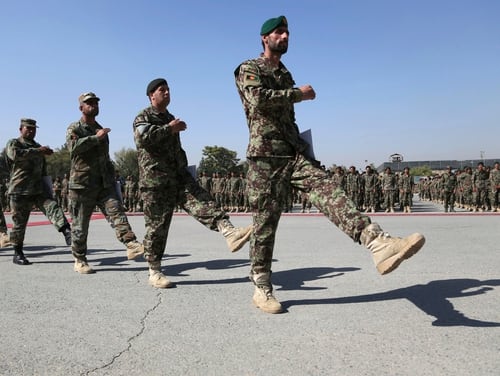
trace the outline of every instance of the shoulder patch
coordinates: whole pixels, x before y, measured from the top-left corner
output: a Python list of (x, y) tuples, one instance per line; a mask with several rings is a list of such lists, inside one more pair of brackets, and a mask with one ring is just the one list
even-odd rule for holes
[(244, 85), (253, 85), (260, 84), (260, 78), (256, 74), (244, 72)]

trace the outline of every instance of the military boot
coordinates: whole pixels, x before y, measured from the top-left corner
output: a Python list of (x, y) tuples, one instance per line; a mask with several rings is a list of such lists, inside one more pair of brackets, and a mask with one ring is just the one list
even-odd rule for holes
[(417, 232), (405, 238), (392, 237), (387, 233), (382, 230), (378, 224), (372, 223), (363, 230), (360, 237), (361, 244), (367, 247), (372, 253), (374, 262), (379, 273), (383, 275), (389, 273), (398, 267), (401, 262), (418, 252), (425, 242), (425, 237)]
[(15, 244), (14, 249), (13, 263), (19, 265), (30, 265), (32, 264), (25, 256), (22, 249), (24, 247), (21, 245), (16, 245)]
[(74, 271), (79, 273), (82, 274), (91, 274), (96, 272), (89, 266), (86, 257), (82, 257), (84, 258), (75, 258), (74, 269)]
[(1, 232), (0, 235), (0, 248), (8, 247), (12, 245), (11, 241), (10, 243), (10, 238), (8, 234), (6, 233)]
[(231, 222), (227, 219), (224, 219), (217, 222), (217, 227), (219, 231), (226, 239), (227, 244), (231, 252), (235, 252), (242, 248), (249, 239), (252, 232), (253, 225), (250, 225), (244, 228), (235, 228)]
[(144, 248), (143, 244), (135, 240), (127, 243), (126, 242), (127, 255), (127, 259), (131, 260), (136, 258), (144, 254)]
[(270, 273), (260, 273), (251, 275), (251, 279), (255, 285), (255, 289), (252, 301), (255, 306), (259, 308), (264, 312), (274, 314), (282, 312), (282, 307), (278, 300), (274, 297), (273, 293), (273, 289), (272, 285), (270, 281)]
[(168, 280), (166, 276), (162, 274), (161, 269), (161, 261), (149, 261), (149, 284), (156, 288), (169, 288), (175, 285), (169, 280)]

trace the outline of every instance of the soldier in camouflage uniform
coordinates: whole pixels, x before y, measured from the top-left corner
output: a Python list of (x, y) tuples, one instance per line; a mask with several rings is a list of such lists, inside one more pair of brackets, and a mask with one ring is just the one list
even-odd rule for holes
[(230, 177), (228, 180), (228, 188), (227, 188), (229, 196), (230, 204), (230, 211), (233, 212), (238, 212), (239, 210), (239, 195), (241, 183), (241, 179), (240, 178), (235, 172), (231, 172)]
[(21, 119), (20, 128), (20, 138), (9, 140), (6, 147), (6, 154), (9, 160), (10, 172), (9, 194), (13, 225), (10, 237), (15, 252), (13, 262), (19, 265), (28, 265), (32, 263), (24, 256), (23, 249), (26, 227), (29, 219), (30, 213), (34, 206), (44, 213), (58, 231), (64, 235), (67, 245), (71, 244), (71, 233), (70, 226), (61, 208), (52, 197), (52, 188), (45, 179), (47, 179), (47, 168), (45, 156), (53, 154), (51, 147), (39, 145), (35, 140), (37, 125), (34, 119)]
[(369, 212), (375, 213), (378, 203), (379, 181), (378, 176), (373, 170), (370, 166), (365, 166), (365, 173), (363, 177), (364, 192), (365, 192), (364, 204), (367, 212), (371, 211)]
[(396, 175), (392, 173), (391, 167), (386, 167), (385, 171), (381, 178), (381, 186), (383, 194), (384, 200), (385, 212), (389, 212), (393, 213), (394, 211), (395, 194), (397, 187), (397, 180)]
[(218, 231), (224, 236), (231, 251), (236, 252), (247, 242), (251, 234), (251, 225), (244, 229), (234, 228), (225, 212), (215, 207), (212, 196), (200, 186), (187, 170), (187, 157), (181, 145), (180, 133), (188, 128), (185, 122), (173, 116), (167, 109), (170, 99), (170, 91), (166, 80), (159, 77), (148, 84), (146, 93), (150, 100), (151, 106), (141, 111), (136, 117), (133, 124), (135, 143), (137, 147), (140, 179), (139, 183), (144, 205), (144, 213), (146, 232), (144, 241), (145, 257), (149, 264), (149, 283), (155, 288), (167, 288), (173, 285), (161, 271), (161, 262), (166, 246), (168, 233), (175, 207), (179, 205), (190, 215), (211, 230)]
[(455, 193), (457, 186), (457, 177), (453, 172), (451, 166), (447, 166), (446, 171), (442, 175), (441, 180), (443, 197), (444, 211), (446, 212), (450, 211), (451, 212), (455, 212), (454, 208), (455, 202), (456, 196), (455, 198)]
[(246, 187), (247, 185), (245, 175), (242, 173), (240, 173), (240, 180), (241, 182), (239, 192), (239, 204), (241, 208), (244, 212), (248, 212), (249, 207), (248, 202), (248, 197), (246, 193)]
[(483, 211), (486, 207), (486, 197), (488, 193), (487, 188), (488, 173), (484, 166), (483, 162), (479, 162), (476, 169), (473, 174), (472, 178), (473, 188), (473, 196), (474, 204), (473, 211)]
[(210, 193), (212, 192), (212, 178), (205, 173), (206, 172), (201, 172), (198, 182), (201, 187), (206, 191)]
[(349, 173), (346, 176), (346, 192), (350, 200), (354, 202), (358, 210), (360, 210), (360, 179), (359, 174), (355, 167), (351, 166), (349, 169)]
[(490, 172), (489, 178), (490, 182), (490, 201), (492, 208), (490, 209), (494, 212), (497, 212), (499, 208), (500, 182), (500, 163), (496, 161), (493, 168)]
[[(403, 208), (403, 212), (407, 213), (411, 213), (412, 200), (414, 183), (413, 178), (410, 174), (410, 170), (409, 167), (405, 167), (401, 176), (400, 177), (398, 182), (400, 194), (400, 204)], [(424, 188), (421, 188), (423, 193)], [(424, 183), (422, 180), (422, 186)]]
[(3, 210), (6, 206), (6, 193), (7, 186), (5, 181), (9, 176), (9, 169), (7, 166), (6, 159), (7, 157), (3, 151), (0, 155), (0, 248), (9, 247), (11, 244), (8, 232), (6, 221)]
[(426, 241), (422, 235), (414, 234), (404, 239), (390, 237), (376, 224), (372, 224), (369, 217), (362, 215), (340, 187), (336, 186), (325, 170), (321, 169), (318, 162), (305, 155), (308, 145), (300, 138), (298, 127), (295, 122), (294, 103), (315, 99), (315, 92), (310, 85), (296, 87), (291, 75), (281, 61), (281, 56), (287, 51), (289, 31), (286, 18), (282, 16), (265, 21), (261, 29), (261, 41), (264, 51), (260, 57), (246, 61), (239, 65), (234, 72), (236, 84), (246, 115), (249, 132), (249, 143), (247, 149), (247, 159), (249, 166), (247, 177), (249, 200), (253, 214), (254, 228), (250, 243), (251, 272), (250, 277), (255, 285), (253, 303), (266, 313), (278, 313), (282, 311), (281, 305), (274, 296), (271, 279), (271, 268), (276, 232), (284, 202), (292, 187), (307, 193), (313, 205), (356, 242), (360, 242), (372, 251), (378, 271), (383, 274), (393, 270), (405, 259), (417, 252)]
[(108, 134), (111, 130), (107, 128), (103, 128), (96, 120), (99, 110), (99, 99), (92, 91), (79, 96), (79, 108), (82, 113), (81, 119), (70, 124), (66, 133), (66, 142), (70, 153), (71, 165), (69, 183), (69, 203), (71, 215), (73, 220), (72, 233), (72, 253), (75, 260), (74, 269), (77, 273), (86, 274), (94, 273), (87, 260), (87, 246), (88, 230), (92, 214), (96, 206), (104, 213), (112, 228), (114, 228), (117, 239), (126, 245), (128, 259), (134, 259), (144, 253), (143, 245), (137, 241), (136, 236), (130, 225), (120, 198), (121, 192), (117, 192), (117, 184), (115, 170), (109, 155), (109, 141)]
[(214, 173), (214, 177), (212, 179), (212, 195), (215, 199), (215, 204), (216, 208), (221, 209), (223, 208), (223, 198), (224, 184), (224, 180), (220, 175), (219, 173)]

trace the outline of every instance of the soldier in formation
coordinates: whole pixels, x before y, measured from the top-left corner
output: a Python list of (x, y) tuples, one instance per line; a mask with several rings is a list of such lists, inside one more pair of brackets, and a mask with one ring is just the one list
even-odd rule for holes
[(283, 308), (274, 295), (271, 277), (271, 269), (276, 233), (283, 206), (293, 187), (307, 193), (313, 205), (355, 242), (359, 242), (371, 250), (378, 270), (382, 275), (391, 272), (405, 259), (417, 252), (424, 244), (426, 238), (417, 233), (403, 239), (391, 237), (369, 218), (356, 210), (356, 206), (336, 184), (325, 170), (320, 168), (320, 163), (305, 154), (309, 145), (301, 138), (295, 119), (294, 104), (314, 99), (316, 95), (311, 85), (296, 86), (291, 74), (281, 61), (281, 56), (287, 52), (289, 33), (287, 20), (283, 15), (267, 20), (261, 27), (260, 40), (264, 50), (259, 57), (242, 62), (234, 71), (236, 85), (244, 110), (250, 135), (247, 150), (248, 171), (247, 176), (248, 191), (254, 226), (250, 244), (251, 271), (250, 277), (255, 286), (252, 302), (266, 313), (279, 313)]
[(35, 141), (37, 130), (36, 119), (22, 118), (20, 124), (20, 137), (7, 141), (6, 152), (10, 171), (9, 194), (13, 225), (10, 235), (10, 241), (14, 248), (13, 264), (22, 265), (28, 265), (32, 263), (24, 256), (23, 247), (26, 229), (31, 211), (36, 206), (51, 222), (58, 231), (63, 234), (67, 245), (71, 245), (71, 233), (70, 226), (61, 208), (53, 197), (53, 191), (47, 173), (46, 156), (53, 154), (53, 150), (48, 146), (43, 146)]
[(149, 265), (149, 284), (156, 288), (168, 288), (174, 285), (162, 272), (161, 263), (165, 250), (169, 230), (175, 207), (179, 205), (191, 216), (211, 230), (220, 232), (226, 240), (228, 246), (232, 252), (239, 250), (248, 240), (251, 234), (251, 226), (244, 228), (235, 228), (224, 211), (215, 206), (211, 195), (196, 182), (187, 169), (187, 156), (181, 145), (180, 133), (187, 129), (186, 123), (169, 112), (167, 108), (170, 102), (170, 89), (166, 80), (162, 78), (153, 80), (147, 85), (146, 92), (151, 105), (138, 113), (133, 123), (134, 139), (137, 148), (140, 180), (139, 184), (144, 205), (144, 215), (146, 230), (144, 241), (144, 256)]

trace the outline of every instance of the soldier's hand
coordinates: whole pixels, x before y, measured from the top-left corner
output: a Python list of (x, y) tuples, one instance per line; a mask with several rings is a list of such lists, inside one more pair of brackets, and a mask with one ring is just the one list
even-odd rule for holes
[(187, 129), (187, 124), (183, 121), (179, 119), (175, 119), (169, 123), (168, 124), (169, 128), (170, 127), (172, 133), (178, 133)]
[(101, 140), (105, 138), (106, 136), (111, 130), (110, 128), (102, 128), (104, 129), (100, 129), (96, 132), (96, 136)]
[(300, 87), (299, 88), (299, 89), (302, 93), (302, 100), (311, 100), (315, 99), (316, 95), (314, 90), (311, 85), (304, 85)]
[(39, 149), (40, 153), (42, 153), (44, 155), (49, 155), (53, 154), (53, 150), (50, 147), (46, 146), (41, 146)]

